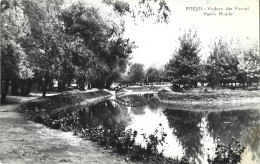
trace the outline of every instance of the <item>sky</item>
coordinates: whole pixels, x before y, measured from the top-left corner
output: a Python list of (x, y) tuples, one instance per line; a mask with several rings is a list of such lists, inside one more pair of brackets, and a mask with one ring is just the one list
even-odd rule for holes
[[(139, 21), (135, 24), (132, 18), (128, 17), (125, 18), (126, 23), (125, 30), (125, 37), (129, 37), (138, 47), (132, 52), (132, 63), (139, 63), (144, 64), (145, 68), (152, 66), (159, 68), (166, 64), (171, 57), (173, 53), (178, 47), (178, 38), (185, 30), (196, 29), (201, 42), (202, 49), (200, 54), (204, 59), (210, 52), (209, 46), (214, 40), (216, 38), (222, 37), (228, 40), (233, 39), (238, 39), (241, 44), (241, 47), (248, 47), (253, 45), (251, 44), (256, 42), (259, 44), (259, 0), (166, 0), (167, 3), (171, 10), (170, 21), (168, 24), (162, 23), (164, 24), (158, 23), (155, 25), (153, 21), (147, 20), (143, 22)], [(227, 16), (219, 14), (219, 12), (232, 14)], [(136, 0), (127, 0), (130, 4)], [(207, 13), (212, 16), (203, 15)], [(213, 8), (213, 12), (209, 7)], [(192, 8), (194, 7), (201, 7), (199, 8)]]

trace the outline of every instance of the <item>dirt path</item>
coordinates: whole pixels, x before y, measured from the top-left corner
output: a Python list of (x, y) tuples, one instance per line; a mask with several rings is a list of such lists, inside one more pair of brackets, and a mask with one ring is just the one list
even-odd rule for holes
[(57, 130), (50, 129), (40, 124), (25, 120), (21, 114), (13, 111), (13, 109), (21, 103), (29, 100), (34, 98), (32, 97), (27, 98), (11, 97), (12, 101), (8, 102), (11, 103), (6, 105), (1, 105), (0, 114), (0, 164), (22, 164), (26, 163), (30, 164), (43, 163), (49, 164), (50, 163), (54, 164), (57, 163), (87, 163), (102, 164), (130, 163), (125, 161), (125, 158), (112, 153), (105, 150), (94, 143), (90, 141), (86, 141), (76, 136), (73, 136), (72, 132), (64, 132)]

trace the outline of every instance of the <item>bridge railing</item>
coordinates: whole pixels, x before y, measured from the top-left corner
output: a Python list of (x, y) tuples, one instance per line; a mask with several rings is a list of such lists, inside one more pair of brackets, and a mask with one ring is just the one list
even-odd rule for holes
[(112, 89), (115, 90), (117, 92), (121, 90), (130, 86), (134, 86), (135, 85), (147, 87), (149, 89), (154, 91), (158, 91), (158, 87), (157, 89), (153, 84), (148, 84), (144, 83), (136, 84), (126, 83), (122, 83), (124, 84), (120, 84), (114, 88)]
[(153, 102), (157, 101), (155, 99), (151, 99), (142, 101), (133, 101), (135, 102), (131, 101), (128, 101), (118, 97), (117, 97), (112, 101), (114, 101), (119, 104), (126, 106), (133, 107), (141, 107), (146, 105), (152, 102)]
[(126, 106), (133, 107), (139, 107), (147, 105), (148, 101), (142, 102), (136, 102), (126, 101), (122, 99), (118, 98), (117, 97), (114, 101), (119, 104)]

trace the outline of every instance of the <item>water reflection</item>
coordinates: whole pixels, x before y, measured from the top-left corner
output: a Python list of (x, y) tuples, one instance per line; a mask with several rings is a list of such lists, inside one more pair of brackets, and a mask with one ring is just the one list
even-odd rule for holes
[(119, 97), (125, 100), (134, 101), (132, 102), (146, 101), (154, 98), (157, 97), (155, 94), (149, 93), (141, 93), (137, 94), (130, 94), (121, 96)]
[(97, 126), (101, 125), (106, 127), (107, 128), (112, 129), (116, 126), (125, 126), (129, 123), (130, 117), (127, 107), (121, 106), (121, 107), (113, 105), (114, 104), (110, 100), (106, 100), (96, 105), (88, 107), (84, 107), (84, 108), (79, 110), (79, 118), (80, 122), (84, 128), (87, 125), (93, 126)]
[(151, 103), (152, 102), (157, 102), (158, 104), (158, 99), (153, 95), (155, 94), (140, 94), (136, 95), (138, 94), (133, 95), (132, 93), (132, 95), (126, 94), (128, 95), (120, 96), (116, 96), (116, 98), (117, 99), (113, 100), (119, 104), (126, 106), (133, 107), (141, 107)]
[(193, 161), (199, 161), (199, 163), (201, 163), (199, 157), (203, 155), (203, 153), (201, 149), (203, 146), (201, 142), (202, 138), (203, 138), (201, 126), (202, 118), (204, 114), (203, 113), (180, 110), (171, 110), (167, 109), (163, 112), (167, 117), (169, 124), (169, 125), (173, 130), (173, 134), (177, 137), (185, 151), (184, 154), (193, 158)]
[[(163, 126), (164, 130), (167, 134), (166, 142), (168, 143), (163, 147), (165, 156), (180, 158), (183, 155), (187, 155), (194, 161), (197, 163), (207, 163), (207, 154), (213, 155), (215, 150), (217, 140), (226, 144), (230, 143), (231, 138), (234, 137), (242, 142), (247, 148), (246, 152), (243, 158), (247, 160), (246, 163), (256, 163), (260, 158), (260, 110), (227, 111), (209, 112), (201, 112), (181, 110), (166, 109), (157, 101), (150, 101), (147, 105), (139, 107), (129, 107), (107, 100), (93, 106), (83, 108), (79, 110), (80, 121), (83, 127), (87, 125), (97, 126), (101, 125), (111, 129), (117, 126), (123, 126), (127, 128), (131, 128), (138, 131), (139, 134), (144, 133), (148, 135), (153, 133), (160, 122)], [(138, 94), (140, 95), (132, 95), (122, 96), (121, 98), (128, 101), (133, 101), (156, 100), (156, 95)], [(143, 138), (139, 137), (139, 141), (141, 142)]]
[(228, 144), (226, 143), (230, 143), (232, 137), (234, 137), (240, 140), (251, 151), (252, 155), (252, 160), (256, 161), (260, 159), (260, 114), (259, 110), (244, 110), (242, 111), (231, 111), (215, 112), (211, 112), (208, 116), (207, 118), (208, 122), (208, 129), (211, 135), (214, 139), (217, 138), (222, 142)]

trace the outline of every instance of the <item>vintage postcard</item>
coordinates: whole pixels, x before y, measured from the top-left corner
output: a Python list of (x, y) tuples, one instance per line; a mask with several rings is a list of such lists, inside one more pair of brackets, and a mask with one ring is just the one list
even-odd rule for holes
[(1, 98), (0, 121), (0, 164), (19, 163), (85, 163), (102, 164), (143, 163), (200, 164), (260, 164), (260, 65), (259, 42), (259, 0), (1, 0)]

